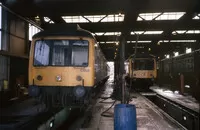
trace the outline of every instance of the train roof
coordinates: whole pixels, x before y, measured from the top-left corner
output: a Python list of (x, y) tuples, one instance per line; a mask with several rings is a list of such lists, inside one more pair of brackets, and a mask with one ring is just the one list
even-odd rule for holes
[(151, 54), (139, 53), (138, 54), (134, 55), (136, 54), (132, 54), (128, 59), (133, 58), (135, 55), (135, 58), (155, 58), (155, 56)]
[(47, 27), (45, 30), (38, 33), (32, 36), (34, 37), (31, 38), (39, 38), (49, 36), (76, 36), (89, 37), (95, 39), (91, 32), (88, 31), (83, 29), (77, 24), (52, 24), (48, 26)]

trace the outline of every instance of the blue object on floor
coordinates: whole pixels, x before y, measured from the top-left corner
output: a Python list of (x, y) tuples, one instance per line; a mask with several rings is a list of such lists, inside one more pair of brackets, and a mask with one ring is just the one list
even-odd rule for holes
[(116, 106), (115, 104), (114, 111), (114, 130), (136, 130), (137, 128), (136, 113), (136, 109), (135, 105), (129, 104), (117, 104)]

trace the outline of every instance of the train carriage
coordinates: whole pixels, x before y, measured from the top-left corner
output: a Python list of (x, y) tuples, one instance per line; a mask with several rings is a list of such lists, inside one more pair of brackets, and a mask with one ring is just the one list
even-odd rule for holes
[[(183, 91), (183, 93), (187, 93), (193, 96), (198, 100), (200, 101), (200, 95), (199, 97), (200, 89), (199, 81), (200, 77), (200, 49), (198, 49), (190, 53), (184, 54), (179, 55), (179, 56), (168, 58), (163, 59), (159, 61), (158, 79), (158, 83), (163, 86), (166, 87), (170, 87), (171, 90), (175, 91)], [(184, 88), (182, 88), (184, 90), (181, 90), (181, 75), (184, 77), (183, 80)]]
[(90, 97), (93, 90), (100, 82), (105, 81), (108, 77), (107, 73), (108, 67), (106, 63), (106, 60), (100, 48), (92, 34), (88, 31), (81, 28), (77, 25), (54, 25), (44, 31), (38, 33), (33, 36), (30, 52), (29, 65), (29, 95), (38, 98), (48, 106), (79, 106), (87, 103)]

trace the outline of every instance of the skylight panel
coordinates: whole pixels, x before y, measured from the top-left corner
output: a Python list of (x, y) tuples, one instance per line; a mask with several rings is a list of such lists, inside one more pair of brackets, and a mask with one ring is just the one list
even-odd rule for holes
[(54, 23), (49, 17), (44, 17), (44, 20), (45, 22)]
[(139, 34), (143, 34), (145, 32), (143, 31), (135, 31), (130, 33), (132, 34), (131, 35)]
[(185, 13), (186, 12), (166, 12), (156, 18), (155, 20), (177, 20), (182, 17)]
[(186, 33), (186, 30), (175, 30), (177, 31), (173, 31), (172, 34), (182, 34)]
[(191, 42), (189, 43), (193, 42), (196, 42), (196, 40), (170, 40), (172, 41), (166, 40), (161, 40), (158, 42), (165, 42), (163, 43), (174, 42), (180, 42), (178, 43), (184, 42), (182, 43)]
[(200, 34), (200, 30), (189, 30), (185, 33), (190, 34)]
[(198, 14), (194, 16), (193, 19), (195, 20), (199, 20), (200, 18), (200, 14)]
[(102, 18), (106, 16), (107, 15), (90, 15), (88, 16), (83, 16), (86, 18), (90, 21), (93, 22), (99, 22)]
[(171, 33), (175, 35), (178, 34), (200, 34), (200, 30), (176, 30)]
[(119, 22), (124, 21), (124, 14), (110, 14), (108, 15), (94, 15), (78, 16), (62, 16), (63, 19), (68, 23), (82, 23), (95, 22), (93, 23), (98, 22)]
[(169, 42), (196, 42), (196, 40), (172, 40)]
[(124, 14), (113, 14), (109, 15), (103, 19), (102, 20), (101, 22), (119, 22), (124, 21)]
[(116, 41), (106, 41), (106, 43), (116, 43)]
[(157, 16), (161, 14), (162, 13), (143, 13), (139, 14), (139, 15), (137, 19), (137, 21), (144, 21), (142, 20), (150, 21), (157, 17)]
[(105, 42), (98, 42), (102, 44), (107, 43)]
[(89, 21), (81, 16), (63, 16), (62, 18), (66, 21), (64, 22), (71, 23), (85, 23), (89, 22)]
[(97, 36), (101, 36), (105, 33), (103, 32), (99, 32), (95, 33)]
[(110, 35), (119, 35), (117, 36), (121, 35), (121, 32), (107, 32), (103, 35), (109, 36)]

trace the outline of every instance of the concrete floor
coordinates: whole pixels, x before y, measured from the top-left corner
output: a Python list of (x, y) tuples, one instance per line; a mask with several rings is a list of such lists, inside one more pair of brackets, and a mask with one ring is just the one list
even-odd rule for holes
[(186, 107), (192, 110), (197, 112), (198, 113), (199, 113), (200, 107), (199, 108), (200, 104), (195, 98), (194, 98), (190, 95), (182, 95), (178, 93), (175, 93), (167, 89), (161, 88), (157, 86), (152, 86), (150, 89), (157, 93), (159, 95), (161, 95), (168, 99), (173, 101)]
[[(134, 104), (136, 106), (137, 122), (137, 129), (140, 130), (168, 130), (181, 129), (180, 127), (167, 118), (160, 112), (158, 108), (149, 102), (146, 98), (134, 93), (131, 95), (136, 97), (137, 98), (133, 98), (130, 104)], [(114, 118), (113, 120), (114, 112), (114, 106), (106, 113), (112, 115), (112, 117), (107, 117), (101, 116), (101, 113), (111, 106), (113, 101), (112, 99), (108, 99), (101, 103), (99, 102), (103, 99), (98, 99), (96, 104), (94, 107), (93, 112), (93, 116), (89, 125), (89, 127), (84, 129), (85, 130), (113, 130), (114, 128)], [(113, 89), (113, 85), (112, 81), (108, 81), (106, 85), (106, 89), (105, 91), (102, 95), (102, 97), (107, 97), (112, 93)], [(120, 103), (120, 101), (116, 101), (115, 105), (116, 104)]]

